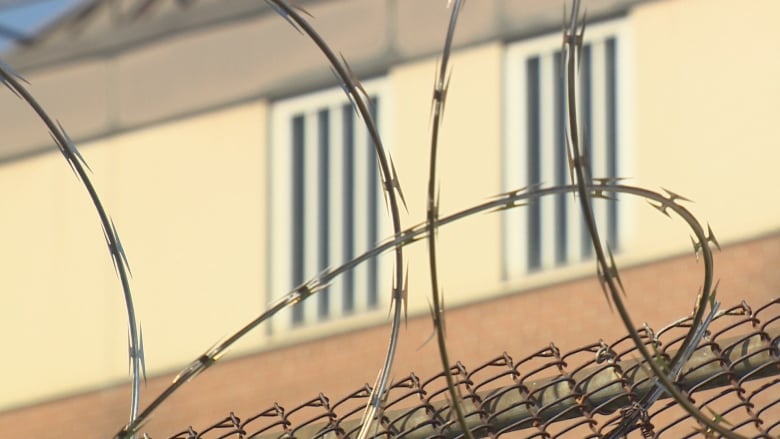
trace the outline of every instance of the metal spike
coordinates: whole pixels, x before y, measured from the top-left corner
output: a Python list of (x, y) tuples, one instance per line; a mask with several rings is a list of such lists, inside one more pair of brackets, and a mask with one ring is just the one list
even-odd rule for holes
[(718, 287), (719, 287), (720, 279), (718, 279), (712, 289), (712, 291), (708, 299), (711, 309), (715, 309), (716, 303), (718, 303), (716, 299)]
[[(560, 53), (561, 51), (561, 57), (563, 57), (567, 40), (566, 11), (566, 2), (563, 2), (563, 9), (562, 26), (561, 31), (563, 36), (561, 46)], [(561, 69), (560, 73), (561, 79), (565, 78), (565, 63), (561, 62)]]
[(697, 262), (698, 262), (699, 256), (699, 252), (701, 248), (701, 244), (695, 240), (694, 236), (690, 236)]
[(578, 49), (581, 51), (584, 43), (584, 36), (587, 20), (587, 9), (583, 10), (583, 15), (581, 20), (581, 24), (580, 31), (577, 37), (578, 41)]
[[(438, 220), (439, 219), (440, 199), (440, 193), (441, 189), (440, 182), (437, 187), (437, 191), (435, 201), (434, 199), (434, 204), (432, 207), (432, 213), (434, 220)], [(438, 232), (438, 228), (436, 231)]]
[(402, 232), (402, 240), (401, 240), (404, 246), (405, 245), (410, 244), (418, 240), (419, 240), (421, 235), (416, 235), (414, 231), (415, 230), (408, 230)]
[[(8, 64), (1, 59), (0, 60), (0, 69), (8, 75), (12, 76), (18, 79), (28, 85), (30, 85), (29, 81), (20, 74), (13, 69), (13, 67)], [(3, 78), (2, 82), (4, 83), (7, 81)]]
[(649, 325), (646, 321), (643, 324), (643, 328), (645, 331), (648, 337), (651, 339), (653, 348), (657, 349), (660, 343), (660, 342), (657, 336), (654, 331)]
[(288, 2), (293, 8), (306, 15), (313, 20), (314, 16), (313, 15), (309, 13), (309, 12), (299, 5), (298, 5), (296, 1), (292, 0), (287, 0)]
[(614, 311), (607, 286), (606, 275), (603, 271), (601, 265), (597, 263), (597, 277), (599, 281), (602, 290), (611, 312), (615, 312)]
[(445, 304), (445, 297), (443, 289), (440, 289), (439, 297), (440, 296), (439, 302), (440, 304), (440, 316), (439, 316), (441, 324), (442, 331), (444, 336), (446, 337), (447, 331), (446, 322), (445, 315), (444, 317), (446, 307)]
[(404, 196), (402, 190), (396, 169), (394, 163), (392, 156), (390, 156), (390, 160), (391, 168), (392, 178), (391, 182), (393, 187), (397, 190), (398, 194), (407, 213), (408, 213), (408, 209), (406, 201)]
[(115, 271), (115, 275), (119, 276), (119, 268), (118, 266), (119, 260), (115, 251), (115, 249), (109, 234), (111, 232), (108, 230), (106, 230), (105, 226), (101, 221), (101, 228), (103, 232), (105, 241), (109, 251)]
[(408, 275), (409, 271), (407, 266), (402, 294), (402, 297), (404, 309), (404, 318), (405, 328), (408, 328)]
[(708, 235), (707, 240), (714, 245), (719, 250), (721, 250), (719, 243), (715, 237), (709, 224), (708, 222)]
[(570, 17), (570, 21), (568, 26), (567, 28), (569, 32), (576, 31), (576, 17), (578, 12), (579, 6), (579, 0), (574, 0)]
[(145, 364), (145, 352), (143, 340), (143, 334), (141, 325), (139, 323), (139, 348), (138, 353), (141, 366), (141, 371), (144, 381), (144, 385), (148, 385), (146, 369)]
[(75, 158), (91, 172), (92, 172), (91, 168), (75, 146), (72, 140), (63, 127), (59, 120), (56, 121), (60, 132), (64, 138), (66, 142), (64, 146)]
[(350, 78), (349, 78), (353, 85), (362, 93), (367, 103), (370, 99), (368, 94), (361, 83), (358, 79), (357, 76), (351, 68), (349, 64), (346, 59), (341, 52), (339, 55), (345, 68), (347, 71)]
[(432, 122), (434, 114), (434, 107), (436, 100), (435, 101), (436, 86), (438, 79), (438, 73), (440, 68), (439, 65), (439, 58), (438, 60), (437, 58), (434, 72), (434, 99), (431, 100), (431, 102), (429, 110), (429, 124)]
[(298, 26), (291, 18), (288, 12), (275, 3), (278, 1), (286, 4), (285, 0), (276, 0), (276, 1), (266, 0), (266, 4), (267, 3), (283, 18), (297, 31), (303, 36), (303, 32)]
[(512, 209), (519, 207), (525, 206), (529, 203), (525, 202), (517, 202), (514, 200), (509, 199), (511, 200), (508, 201), (504, 204), (489, 211), (490, 213), (494, 213)]
[(614, 201), (618, 200), (617, 199), (614, 195), (612, 195), (605, 193), (604, 189), (596, 188), (591, 190), (591, 196), (595, 198), (599, 198)]
[(357, 109), (357, 106), (354, 101), (353, 97), (348, 88), (342, 77), (338, 73), (331, 65), (330, 69), (338, 84), (347, 97), (353, 110), (359, 117), (359, 113)]
[[(450, 69), (444, 82), (440, 84), (440, 78), (436, 76), (433, 93), (432, 104), (432, 109), (436, 108), (439, 111), (434, 111), (434, 113), (440, 120), (444, 117), (445, 105), (451, 77), (452, 73), (452, 69)], [(436, 106), (437, 101), (439, 105)]]
[(667, 189), (662, 187), (662, 191), (663, 189), (669, 196), (669, 201), (673, 202), (676, 200), (678, 200), (692, 202), (692, 200), (673, 192)]
[(20, 93), (14, 85), (7, 79), (9, 76), (13, 76), (29, 85), (29, 82), (14, 71), (12, 67), (4, 62), (0, 58), (0, 70), (2, 74), (0, 78), (0, 82), (6, 86), (10, 91), (20, 99), (24, 99)]
[(314, 293), (324, 290), (331, 286), (331, 282), (327, 280), (329, 276), (330, 278), (333, 267), (329, 266), (321, 270), (317, 275), (315, 279), (313, 279), (309, 282), (310, 288)]
[(71, 169), (75, 177), (81, 181), (81, 178), (74, 163), (74, 162), (63, 145), (60, 142), (54, 134), (50, 132), (50, 136), (52, 140), (57, 146), (60, 151)]
[(128, 271), (128, 273), (132, 278), (132, 271), (125, 252), (122, 244), (117, 230), (114, 222), (112, 218), (109, 218), (112, 232), (114, 239), (117, 252), (119, 256), (123, 262)]
[(304, 284), (296, 288), (297, 297), (294, 303), (299, 303), (301, 302), (313, 294), (311, 290), (308, 285)]
[[(396, 300), (402, 300), (402, 292), (399, 291), (395, 276), (394, 275), (392, 279), (391, 290), (391, 300), (388, 306), (388, 310), (387, 319), (391, 317), (393, 310), (396, 305)], [(395, 269), (392, 271), (395, 272)]]
[(596, 184), (602, 186), (607, 186), (615, 184), (621, 181), (627, 180), (627, 178), (621, 177), (602, 177), (600, 178), (591, 178), (592, 181)]
[(505, 198), (513, 199), (520, 195), (524, 193), (532, 193), (540, 189), (543, 185), (543, 183), (539, 182), (531, 185), (526, 186), (516, 189), (506, 191), (489, 198), (490, 199), (495, 200)]
[(668, 217), (670, 217), (670, 216), (667, 210), (667, 204), (663, 202), (659, 202), (658, 206), (652, 202), (648, 200), (648, 204), (658, 210), (662, 213)]
[(607, 245), (607, 250), (609, 257), (611, 266), (610, 267), (610, 276), (614, 278), (617, 282), (624, 296), (626, 295), (619, 273), (617, 266), (614, 260), (613, 254), (609, 245)]
[(134, 349), (131, 336), (130, 328), (128, 328), (127, 336), (128, 350), (128, 372), (127, 372), (129, 375), (132, 368), (133, 360), (135, 356)]

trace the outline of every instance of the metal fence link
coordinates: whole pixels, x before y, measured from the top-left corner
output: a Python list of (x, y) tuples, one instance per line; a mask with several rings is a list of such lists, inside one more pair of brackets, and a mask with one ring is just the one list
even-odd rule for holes
[[(709, 433), (665, 394), (646, 410), (641, 401), (656, 386), (650, 369), (644, 362), (627, 336), (610, 343), (600, 341), (563, 353), (553, 343), (529, 355), (516, 359), (504, 353), (470, 369), (458, 361), (451, 369), (468, 425), (475, 437), (504, 438), (605, 438), (626, 418), (635, 419), (627, 437), (654, 438), (710, 437)], [(744, 302), (722, 312), (714, 319), (702, 341), (674, 382), (706, 414), (736, 432), (749, 437), (780, 438), (780, 301), (779, 297), (755, 310)], [(253, 438), (258, 439), (287, 438), (355, 438), (360, 430), (359, 422), (372, 388), (366, 384), (342, 399), (332, 400), (323, 394), (288, 410), (278, 405), (243, 419), (233, 413), (201, 431), (189, 427), (169, 439)], [(447, 397), (444, 374), (440, 373), (424, 381), (413, 374), (393, 384), (384, 396), (376, 438), (457, 438), (462, 436)], [(681, 319), (656, 332), (646, 325), (639, 332), (648, 347), (662, 362), (671, 359), (684, 337), (691, 319)]]

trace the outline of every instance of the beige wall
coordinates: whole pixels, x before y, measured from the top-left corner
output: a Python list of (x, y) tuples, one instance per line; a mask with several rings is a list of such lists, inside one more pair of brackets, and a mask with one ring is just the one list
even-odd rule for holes
[[(135, 276), (132, 282), (146, 346), (148, 371), (153, 374), (178, 368), (261, 312), (265, 303), (266, 256), (265, 170), (268, 106), (257, 100), (131, 131), (79, 146), (94, 171), (97, 187), (112, 212)], [(780, 65), (773, 53), (774, 29), (768, 22), (776, 3), (745, 3), (734, 17), (734, 3), (690, 0), (650, 2), (634, 8), (628, 19), (634, 61), (630, 77), (636, 104), (628, 110), (629, 136), (634, 143), (634, 183), (652, 187), (663, 186), (697, 200), (692, 210), (711, 224), (722, 243), (738, 241), (779, 228), (780, 210), (774, 200), (771, 173), (779, 155), (770, 138)], [(3, 244), (0, 307), (0, 331), (17, 337), (3, 337), (8, 351), (18, 354), (20, 361), (6, 362), (0, 409), (126, 380), (126, 324), (119, 289), (92, 205), (60, 156), (53, 153), (5, 163), (0, 169), (0, 240)], [(446, 214), (481, 201), (500, 192), (503, 44), (492, 42), (456, 51), (440, 149), (441, 213)], [(441, 230), (439, 237), (440, 268), (449, 306), (592, 274), (592, 263), (580, 264), (503, 285), (500, 281), (500, 216), (480, 215)], [(429, 112), (436, 58), (426, 57), (392, 67), (387, 75), (392, 97), (391, 121), (394, 157), (410, 210), (403, 220), (406, 227), (424, 220), (430, 126)], [(690, 249), (686, 229), (638, 202), (628, 202), (634, 221), (622, 258), (625, 264), (637, 264)], [(64, 78), (79, 82), (78, 70), (106, 69), (129, 84), (149, 66), (162, 70), (162, 62), (184, 47), (191, 63), (199, 57), (197, 36), (142, 50), (124, 60), (101, 67), (86, 63), (72, 68)], [(268, 338), (259, 330), (235, 350), (242, 352), (277, 346), (382, 321), (387, 312), (383, 309), (364, 317)], [(425, 241), (409, 248), (411, 315), (427, 313), (429, 289)], [(137, 124), (149, 121), (138, 112), (144, 87), (120, 89), (122, 100), (104, 106)], [(187, 93), (175, 85), (178, 74), (155, 86), (172, 101), (164, 103), (168, 112)], [(73, 108), (78, 98), (67, 95), (54, 109), (81, 118)], [(228, 90), (238, 96), (255, 86), (244, 84)], [(44, 94), (54, 101), (60, 83)], [(148, 118), (162, 113), (162, 108), (150, 108)], [(261, 74), (255, 64), (242, 67)]]
[[(264, 308), (265, 250), (264, 180), (266, 104), (259, 102), (139, 131), (81, 146), (82, 153), (94, 172), (94, 181), (117, 226), (134, 275), (131, 284), (143, 333), (149, 374), (178, 368)], [(121, 293), (93, 206), (59, 154), (52, 153), (4, 165), (0, 174), (0, 203), (6, 213), (0, 221), (3, 293), (0, 298), (0, 333), (17, 335), (3, 338), (5, 349), (19, 358), (5, 363), (0, 407), (8, 407), (79, 390), (103, 386), (127, 378), (127, 325)], [(250, 337), (238, 350), (256, 349), (260, 337)]]
[[(710, 222), (721, 243), (736, 241), (778, 229), (780, 225), (780, 204), (776, 203), (777, 191), (774, 177), (780, 156), (777, 139), (773, 134), (778, 114), (776, 103), (780, 100), (780, 60), (775, 43), (780, 33), (771, 20), (780, 13), (780, 4), (773, 1), (753, 1), (736, 3), (725, 0), (655, 1), (636, 7), (630, 15), (635, 44), (636, 110), (636, 181), (644, 186), (665, 187), (696, 201), (690, 208), (704, 221)], [(661, 215), (645, 213), (653, 210), (642, 206), (637, 222), (635, 247), (650, 255), (689, 248), (684, 229), (677, 229), (681, 240), (658, 239), (659, 232), (669, 229), (668, 220)]]
[[(446, 215), (484, 201), (486, 197), (501, 191), (500, 167), (501, 119), (501, 73), (502, 45), (493, 43), (457, 53), (451, 61), (454, 67), (445, 108), (444, 121), (439, 141), (438, 178), (440, 185), (440, 216)], [(405, 225), (410, 226), (425, 221), (426, 215), (428, 173), (431, 130), (430, 117), (433, 74), (436, 70), (436, 59), (427, 60), (400, 66), (392, 70), (390, 77), (394, 90), (396, 163), (409, 210)], [(500, 279), (499, 215), (479, 215), (440, 230), (437, 242), (440, 271), (444, 274), (441, 285), (450, 304), (462, 302), (466, 297), (490, 288)], [(409, 266), (411, 309), (416, 312), (427, 312), (430, 289), (427, 241), (420, 241), (406, 250)]]

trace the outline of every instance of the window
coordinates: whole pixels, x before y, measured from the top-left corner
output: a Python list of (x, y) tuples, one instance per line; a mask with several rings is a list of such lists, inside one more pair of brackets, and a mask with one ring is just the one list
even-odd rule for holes
[[(270, 183), (270, 279), (271, 294), (278, 295), (284, 294), (328, 268), (334, 268), (370, 249), (379, 241), (390, 234), (374, 146), (363, 123), (340, 87), (281, 101), (273, 105), (271, 118)], [(341, 275), (315, 296), (293, 307), (283, 326), (298, 326), (376, 308), (383, 302), (380, 291), (383, 269), (379, 258), (375, 258)], [(370, 97), (370, 108), (380, 130), (385, 124), (386, 105), (381, 80), (363, 84)]]
[[(564, 92), (562, 80), (561, 32), (553, 35), (512, 44), (507, 48), (505, 63), (506, 108), (503, 183), (506, 191), (541, 184), (546, 186), (570, 184), (564, 136)], [(589, 161), (593, 178), (618, 177), (625, 176), (630, 154), (626, 138), (628, 120), (627, 111), (628, 93), (626, 68), (627, 42), (623, 22), (614, 22), (587, 26), (579, 71), (580, 81), (579, 111), (583, 135), (584, 153)], [(593, 252), (577, 200), (570, 194), (561, 194), (529, 202), (527, 206), (508, 211), (503, 220), (503, 266), (504, 279), (516, 278), (533, 272), (586, 260), (592, 257)], [(594, 210), (602, 238), (616, 251), (620, 248), (625, 219), (624, 209), (619, 202), (595, 200)]]

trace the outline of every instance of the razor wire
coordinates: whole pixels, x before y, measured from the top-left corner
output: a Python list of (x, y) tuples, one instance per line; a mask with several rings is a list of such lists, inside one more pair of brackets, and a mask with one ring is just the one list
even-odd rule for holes
[[(628, 335), (608, 344), (602, 340), (565, 352), (551, 344), (529, 355), (514, 357), (506, 352), (470, 369), (459, 361), (451, 369), (468, 426), (475, 437), (506, 438), (606, 438), (628, 418), (633, 419), (627, 436), (651, 438), (715, 437), (664, 393), (651, 407), (644, 408), (640, 401), (655, 390), (655, 378)], [(780, 438), (780, 297), (756, 309), (744, 302), (719, 312), (674, 383), (701, 410), (736, 433), (757, 438)], [(366, 384), (343, 398), (332, 399), (322, 394), (294, 407), (286, 408), (278, 404), (243, 418), (233, 413), (200, 431), (189, 427), (168, 439), (225, 438), (247, 439), (298, 438), (355, 438), (360, 430), (361, 415), (369, 401), (371, 386)], [(426, 380), (412, 374), (392, 384), (383, 396), (379, 428), (373, 438), (462, 438), (448, 397), (445, 375), (442, 371)], [(656, 353), (656, 361), (669, 361), (682, 342), (690, 324), (689, 316), (656, 331), (646, 324), (639, 332), (645, 344)]]

